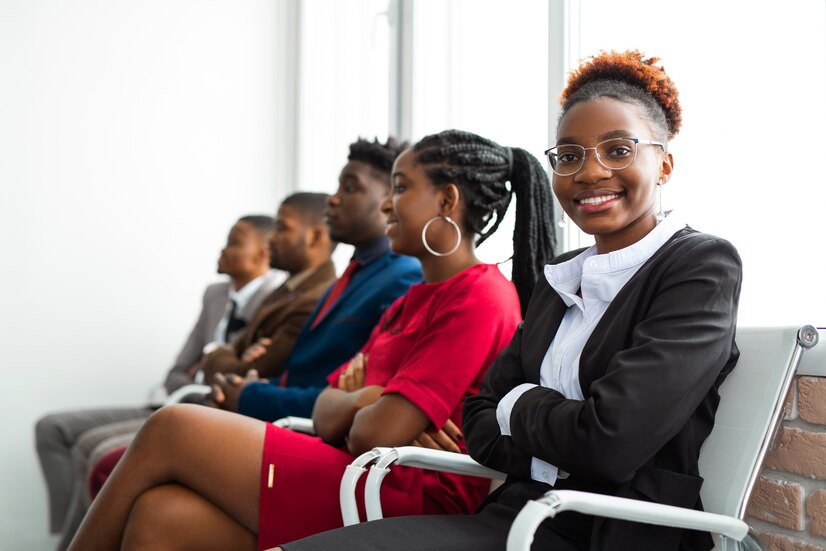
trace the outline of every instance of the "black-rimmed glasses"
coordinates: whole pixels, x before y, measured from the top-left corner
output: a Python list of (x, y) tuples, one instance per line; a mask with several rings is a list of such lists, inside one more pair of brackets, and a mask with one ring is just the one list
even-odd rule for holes
[(628, 167), (634, 162), (637, 152), (637, 145), (659, 145), (665, 152), (665, 145), (660, 142), (635, 138), (614, 138), (598, 143), (595, 147), (587, 148), (574, 144), (565, 144), (552, 147), (545, 152), (552, 170), (555, 174), (562, 176), (573, 175), (583, 167), (586, 156), (586, 151), (594, 151), (595, 157), (599, 164), (610, 170), (620, 170)]

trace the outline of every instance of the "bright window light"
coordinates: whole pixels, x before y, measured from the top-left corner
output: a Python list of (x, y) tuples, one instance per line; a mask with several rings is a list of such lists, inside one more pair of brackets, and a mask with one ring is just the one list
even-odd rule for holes
[(631, 4), (591, 0), (580, 3), (579, 22), (580, 55), (587, 56), (602, 50), (637, 49), (660, 58), (679, 89), (684, 118), (682, 131), (670, 146), (675, 158), (674, 176), (663, 189), (664, 208), (678, 208), (694, 228), (728, 238), (738, 249), (745, 264), (739, 322), (747, 324), (826, 324), (826, 294), (819, 288), (822, 271), (822, 224), (826, 192), (826, 179), (818, 163), (826, 118), (826, 4), (821, 1), (792, 2), (782, 8), (775, 2), (738, 1), (695, 3), (638, 0)]
[[(414, 2), (412, 138), (419, 139), (428, 134), (451, 128), (471, 131), (504, 145), (526, 149), (540, 159), (547, 145), (548, 95), (548, 8), (547, 3), (530, 0), (499, 1), (495, 0), (451, 0), (436, 2)], [(513, 203), (505, 220), (498, 230), (478, 251), (480, 258), (488, 262), (503, 262), (512, 255)], [(506, 275), (510, 275), (510, 262), (500, 266)]]

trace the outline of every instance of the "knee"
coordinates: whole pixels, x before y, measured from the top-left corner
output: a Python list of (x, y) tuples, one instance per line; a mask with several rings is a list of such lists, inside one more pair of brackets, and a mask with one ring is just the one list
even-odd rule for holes
[(188, 519), (182, 518), (182, 511), (176, 499), (177, 493), (177, 487), (170, 485), (162, 485), (153, 488), (141, 494), (134, 503), (130, 511), (123, 537), (122, 548), (133, 550), (149, 549), (156, 550), (173, 550), (182, 548), (180, 538), (182, 523)]
[(152, 414), (141, 427), (136, 437), (136, 440), (154, 439), (159, 437), (163, 437), (167, 438), (186, 429), (187, 426), (191, 426), (192, 419), (196, 417), (200, 406), (196, 406), (184, 404), (176, 404), (161, 408)]
[(59, 414), (49, 414), (39, 419), (35, 426), (36, 445), (38, 450), (53, 447), (59, 445), (66, 448), (68, 444), (65, 440), (63, 433), (60, 428), (61, 426)]
[[(163, 457), (168, 459), (174, 457), (179, 450), (184, 451), (193, 432), (197, 433), (206, 408), (189, 404), (177, 404), (164, 407), (153, 413), (143, 425), (129, 446), (130, 453), (139, 456), (147, 453), (151, 459)], [(157, 454), (158, 450), (162, 450), (162, 455)]]

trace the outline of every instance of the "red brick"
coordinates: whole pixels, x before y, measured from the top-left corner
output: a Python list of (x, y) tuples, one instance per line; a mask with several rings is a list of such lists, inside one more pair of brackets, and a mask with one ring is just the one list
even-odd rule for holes
[(796, 404), (797, 390), (796, 392), (797, 385), (795, 380), (790, 387), (784, 402), (783, 415), (783, 420), (794, 420), (798, 418), (798, 414)]
[(826, 548), (782, 535), (770, 533), (759, 534), (769, 551), (826, 551)]
[(776, 448), (767, 455), (764, 466), (771, 469), (790, 472), (813, 478), (826, 479), (826, 432), (822, 433), (807, 431), (795, 428), (782, 427), (778, 435)]
[(810, 423), (826, 425), (826, 377), (800, 377), (798, 381), (798, 407), (799, 417)]
[(809, 495), (806, 500), (806, 515), (809, 520), (807, 528), (810, 534), (822, 537), (826, 537), (826, 490), (816, 490)]
[(773, 480), (769, 478), (761, 476), (756, 483), (748, 505), (747, 514), (764, 521), (786, 528), (799, 531), (803, 529), (803, 488), (798, 484), (790, 482)]

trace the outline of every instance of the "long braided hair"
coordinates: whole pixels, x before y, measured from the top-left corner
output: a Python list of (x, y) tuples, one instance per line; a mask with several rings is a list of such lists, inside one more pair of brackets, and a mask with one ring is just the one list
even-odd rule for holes
[(470, 132), (448, 130), (423, 138), (413, 147), (417, 163), (423, 166), (427, 175), (436, 187), (452, 183), (459, 187), (464, 199), (465, 212), (464, 231), (478, 235), (475, 245), (479, 245), (498, 229), (510, 204), (512, 196), (516, 195), (516, 211), (513, 241), (513, 261), (512, 280), (516, 288), (524, 315), (535, 283), (541, 274), (543, 265), (552, 258), (555, 246), (553, 203), (547, 174), (537, 159), (525, 150), (505, 147)]

